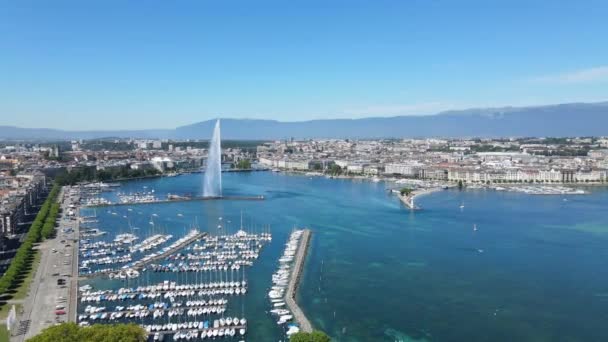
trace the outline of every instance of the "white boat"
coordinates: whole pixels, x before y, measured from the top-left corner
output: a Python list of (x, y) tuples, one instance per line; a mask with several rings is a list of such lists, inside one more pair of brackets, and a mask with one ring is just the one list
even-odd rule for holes
[(292, 315), (288, 314), (289, 315), (284, 315), (279, 317), (278, 324), (283, 324), (291, 320), (293, 317)]

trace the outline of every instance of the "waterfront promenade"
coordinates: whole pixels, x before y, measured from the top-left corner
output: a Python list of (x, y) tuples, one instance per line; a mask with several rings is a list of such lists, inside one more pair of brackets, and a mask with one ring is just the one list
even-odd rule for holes
[(296, 321), (299, 325), (301, 330), (305, 332), (312, 332), (312, 325), (296, 302), (296, 296), (297, 290), (303, 270), (312, 232), (308, 229), (305, 229), (299, 244), (293, 269), (285, 296), (285, 301), (290, 310), (293, 314)]

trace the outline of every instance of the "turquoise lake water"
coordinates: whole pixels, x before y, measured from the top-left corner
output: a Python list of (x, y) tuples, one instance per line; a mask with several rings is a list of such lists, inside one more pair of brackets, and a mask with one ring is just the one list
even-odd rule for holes
[[(140, 236), (162, 231), (181, 236), (195, 223), (202, 229), (215, 234), (219, 215), (229, 222), (227, 231), (236, 232), (242, 210), (246, 225), (261, 231), (262, 225), (271, 224), (273, 237), (247, 275), (250, 285), (248, 296), (231, 300), (229, 311), (239, 317), (243, 311), (249, 322), (247, 341), (277, 341), (285, 338), (268, 311), (267, 289), (288, 235), (293, 227), (310, 227), (314, 232), (298, 299), (314, 326), (325, 331), (338, 341), (608, 341), (608, 192), (606, 188), (589, 188), (592, 194), (579, 196), (540, 196), (485, 190), (448, 190), (421, 197), (417, 203), (424, 209), (415, 213), (405, 210), (396, 197), (387, 193), (385, 183), (295, 176), (266, 172), (224, 173), (224, 195), (265, 195), (265, 201), (205, 201), (111, 207), (97, 210), (100, 229), (113, 232), (128, 232), (127, 220), (140, 231)], [(125, 182), (119, 191), (132, 192), (153, 189), (160, 197), (168, 193), (201, 195), (202, 191), (202, 174)], [(148, 273), (130, 282), (129, 286), (166, 279), (193, 280), (192, 275)], [(124, 286), (120, 281), (94, 279), (82, 283), (93, 283), (100, 288)], [(91, 214), (91, 209), (83, 209), (83, 215)], [(153, 229), (149, 222), (152, 217), (155, 223)]]

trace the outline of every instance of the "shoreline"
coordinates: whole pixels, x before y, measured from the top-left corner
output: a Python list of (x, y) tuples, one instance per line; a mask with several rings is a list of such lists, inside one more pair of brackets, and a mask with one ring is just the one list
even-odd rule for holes
[(285, 296), (285, 300), (287, 305), (293, 314), (300, 327), (303, 332), (313, 332), (312, 325), (304, 313), (296, 302), (296, 295), (303, 269), (310, 242), (311, 233), (310, 229), (305, 229), (301, 240), (299, 244), (294, 265), (287, 290)]
[[(442, 183), (450, 187), (454, 187), (458, 185), (458, 180), (432, 179), (427, 179), (400, 177), (381, 175), (377, 175), (373, 176), (369, 175), (334, 175), (311, 171), (293, 170), (285, 170), (279, 169), (279, 171), (272, 171), (278, 173), (300, 175), (314, 177), (323, 177), (331, 179), (341, 179), (364, 180), (375, 182), (383, 181), (384, 182), (395, 182), (401, 180), (407, 180), (417, 182), (429, 182)], [(511, 183), (493, 183), (489, 184), (483, 183), (464, 183), (463, 190), (470, 186), (487, 188), (507, 186), (505, 187), (514, 186), (603, 186), (608, 187), (608, 182), (603, 183), (599, 182), (567, 182), (545, 183), (509, 182)]]

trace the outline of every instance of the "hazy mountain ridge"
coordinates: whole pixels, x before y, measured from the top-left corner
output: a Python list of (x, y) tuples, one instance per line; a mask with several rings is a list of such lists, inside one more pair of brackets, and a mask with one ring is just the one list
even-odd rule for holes
[[(353, 119), (337, 119), (284, 122), (273, 120), (243, 119), (222, 119), (222, 139), (264, 139), (303, 138), (331, 138), (436, 137), (472, 137), (529, 136), (573, 136), (608, 135), (608, 101), (598, 103), (576, 103), (529, 107), (480, 108), (447, 111), (427, 116), (402, 116)], [(209, 139), (212, 132), (215, 119), (170, 129), (107, 131), (68, 131), (40, 128), (35, 129), (6, 126), (0, 126), (0, 139), (66, 139), (116, 137), (195, 139)]]
[(120, 138), (129, 137), (151, 138), (164, 137), (169, 137), (174, 130), (170, 129), (164, 130), (160, 129), (144, 130), (117, 130), (81, 131), (71, 131), (55, 129), (41, 128), (25, 128), (13, 126), (0, 126), (0, 139), (9, 139), (13, 140), (22, 139), (38, 139), (55, 140), (86, 139), (112, 137)]

